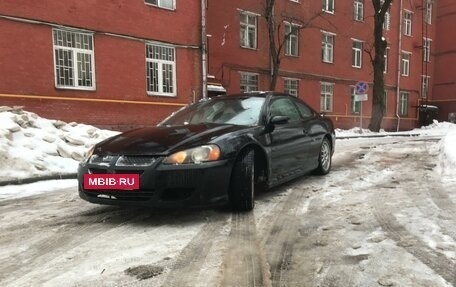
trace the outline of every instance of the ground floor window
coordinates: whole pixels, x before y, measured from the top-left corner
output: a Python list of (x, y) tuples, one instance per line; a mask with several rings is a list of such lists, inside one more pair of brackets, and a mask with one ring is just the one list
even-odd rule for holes
[(356, 96), (356, 92), (355, 87), (351, 87), (351, 113), (354, 114), (358, 114), (360, 113), (361, 105), (361, 101), (355, 101)]
[(154, 95), (175, 96), (176, 94), (176, 72), (175, 49), (174, 47), (164, 46), (153, 44), (146, 44), (146, 64), (147, 90), (148, 94)]
[(258, 74), (241, 72), (240, 75), (240, 91), (242, 92), (246, 92), (257, 91), (258, 89)]
[(284, 92), (293, 96), (298, 97), (298, 87), (299, 87), (297, 79), (284, 79)]
[(400, 101), (399, 105), (400, 107), (399, 112), (400, 116), (408, 116), (408, 109), (409, 93), (407, 92), (400, 92)]
[(333, 83), (321, 82), (321, 89), (320, 106), (320, 110), (323, 112), (332, 112), (333, 106), (333, 91), (334, 85)]

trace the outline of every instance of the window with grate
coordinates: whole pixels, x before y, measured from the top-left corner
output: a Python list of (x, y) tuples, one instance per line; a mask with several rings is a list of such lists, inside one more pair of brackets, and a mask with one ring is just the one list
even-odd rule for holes
[(175, 96), (176, 94), (176, 71), (175, 48), (167, 46), (163, 46), (155, 44), (146, 44), (146, 67), (147, 89), (148, 94), (152, 95)]

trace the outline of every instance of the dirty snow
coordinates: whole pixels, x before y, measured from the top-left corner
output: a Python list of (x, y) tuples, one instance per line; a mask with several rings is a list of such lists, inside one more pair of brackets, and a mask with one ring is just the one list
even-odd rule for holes
[(83, 159), (88, 149), (96, 143), (108, 137), (116, 134), (117, 132), (105, 130), (101, 130), (89, 125), (73, 123), (67, 123), (57, 120), (50, 120), (42, 118), (33, 113), (27, 112), (19, 108), (0, 107), (0, 181), (20, 179), (31, 177), (47, 175), (75, 173), (77, 169), (78, 162)]
[[(0, 201), (12, 200), (2, 206), (2, 233), (0, 259), (5, 269), (0, 275), (6, 286), (27, 286), (31, 284), (53, 286), (115, 286), (120, 285), (165, 286), (169, 279), (185, 270), (196, 271), (195, 286), (221, 286), (213, 283), (223, 277), (230, 248), (243, 244), (233, 240), (242, 234), (256, 234), (255, 243), (262, 246), (269, 263), (274, 263), (274, 250), (282, 250), (282, 246), (291, 246), (293, 263), (301, 268), (283, 270), (305, 281), (304, 274), (324, 286), (452, 286), (447, 272), (456, 261), (456, 234), (454, 230), (454, 214), (456, 166), (456, 124), (434, 122), (431, 126), (402, 133), (400, 138), (391, 137), (394, 133), (363, 133), (361, 138), (338, 140), (334, 161), (334, 169), (328, 176), (303, 178), (278, 191), (259, 196), (255, 212), (242, 216), (223, 211), (181, 211), (169, 212), (134, 210), (97, 206), (77, 199), (76, 180), (45, 181), (32, 184), (0, 187)], [(78, 161), (92, 144), (114, 133), (79, 124), (47, 120), (20, 110), (0, 111), (0, 180), (75, 171)], [(124, 271), (137, 267), (159, 266), (164, 272), (149, 280), (133, 281)], [(338, 137), (357, 137), (361, 134), (355, 130), (337, 132)], [(232, 232), (241, 227), (252, 227), (252, 221), (257, 231), (238, 229), (239, 234)], [(46, 164), (44, 169), (36, 168), (37, 158)], [(296, 242), (292, 241), (297, 229), (300, 236)], [(363, 138), (370, 135), (384, 138)], [(294, 286), (316, 286), (295, 284)]]

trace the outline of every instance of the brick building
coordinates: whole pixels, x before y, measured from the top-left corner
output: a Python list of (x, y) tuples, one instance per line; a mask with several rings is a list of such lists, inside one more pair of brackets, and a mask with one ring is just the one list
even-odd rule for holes
[(436, 28), (438, 32), (436, 36), (434, 53), (435, 59), (434, 81), (432, 94), (430, 94), (430, 103), (439, 107), (439, 120), (456, 120), (456, 39), (452, 30), (456, 21), (456, 1), (452, 0), (439, 0), (437, 3), (437, 18), (435, 22)]
[(0, 105), (19, 105), (47, 117), (125, 129), (132, 126), (151, 125), (171, 112), (193, 100), (193, 96), (201, 94), (201, 29), (201, 5), (199, 1), (154, 0), (72, 1), (46, 0), (40, 1), (9, 0), (0, 2)]
[[(359, 80), (372, 84), (373, 71), (368, 50), (372, 50), (373, 38), (373, 16), (374, 10), (371, 1), (357, 0), (346, 1), (336, 0), (312, 1), (290, 0), (277, 0), (274, 13), (278, 34), (275, 39), (283, 39), (285, 33), (293, 32), (284, 44), (276, 90), (294, 94), (306, 101), (318, 111), (324, 112), (333, 119), (336, 126), (346, 128), (360, 125), (360, 104), (354, 101), (354, 86)], [(386, 58), (385, 81), (386, 112), (382, 126), (387, 129), (396, 129), (399, 120), (400, 129), (409, 129), (416, 126), (418, 118), (418, 106), (422, 100), (432, 95), (432, 88), (434, 63), (432, 50), (435, 31), (435, 11), (433, 2), (425, 0), (403, 0), (393, 2), (387, 14), (384, 33), (388, 45)], [(240, 1), (218, 0), (210, 2), (208, 7), (209, 61), (209, 75), (223, 85), (229, 93), (247, 90), (269, 90), (271, 66), (267, 23), (265, 17), (265, 0), (248, 0)], [(371, 112), (372, 89), (369, 90), (369, 101), (363, 103), (363, 114), (368, 118)], [(363, 123), (366, 127), (369, 121), (364, 119)]]
[[(179, 107), (202, 97), (204, 80), (202, 76), (201, 5), (204, 1), (153, 0), (73, 1), (46, 0), (42, 1), (8, 0), (0, 2), (0, 105), (21, 105), (46, 117), (125, 129), (129, 127), (153, 124)], [(362, 104), (363, 126), (367, 126), (371, 112), (372, 86), (373, 74), (369, 51), (373, 49), (373, 9), (371, 0), (327, 0), (321, 1), (277, 0), (274, 12), (279, 39), (283, 40), (284, 34), (292, 31), (291, 36), (284, 42), (276, 90), (294, 94), (332, 118), (337, 127), (348, 128), (360, 125), (361, 104), (354, 101), (354, 86), (359, 80), (370, 84), (368, 101)], [(448, 119), (448, 113), (455, 110), (454, 75), (449, 64), (455, 62), (456, 41), (450, 33), (456, 9), (453, 0), (395, 0), (388, 11), (384, 34), (388, 44), (385, 69), (386, 111), (382, 127), (389, 130), (414, 128), (420, 122), (418, 107), (422, 104), (433, 104), (439, 106), (441, 119)], [(265, 17), (265, 0), (207, 0), (208, 90), (217, 93), (225, 91), (229, 93), (252, 90), (269, 90), (271, 67), (268, 33)]]

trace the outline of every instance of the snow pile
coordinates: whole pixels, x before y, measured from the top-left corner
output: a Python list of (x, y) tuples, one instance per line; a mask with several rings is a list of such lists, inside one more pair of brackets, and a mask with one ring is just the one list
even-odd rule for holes
[(453, 127), (441, 141), (440, 149), (441, 149), (440, 153), (441, 161), (441, 169), (440, 171), (442, 175), (447, 176), (454, 179), (456, 178), (456, 126), (454, 125)]
[(434, 120), (433, 124), (424, 127), (418, 128), (409, 131), (393, 132), (388, 132), (381, 130), (378, 132), (373, 132), (368, 129), (361, 129), (357, 127), (347, 130), (335, 129), (336, 137), (340, 138), (359, 137), (394, 136), (445, 136), (448, 132), (456, 127), (456, 124), (451, 123), (447, 122), (439, 122)]
[(19, 107), (0, 107), (0, 181), (46, 175), (57, 174), (76, 173), (78, 162), (82, 160), (89, 148), (99, 141), (118, 133), (111, 131), (98, 129), (92, 126), (81, 124), (71, 123), (67, 123), (57, 120), (50, 120), (42, 118), (33, 113), (24, 111)]

